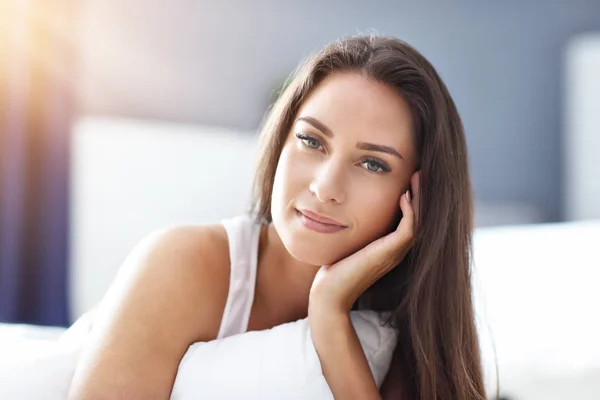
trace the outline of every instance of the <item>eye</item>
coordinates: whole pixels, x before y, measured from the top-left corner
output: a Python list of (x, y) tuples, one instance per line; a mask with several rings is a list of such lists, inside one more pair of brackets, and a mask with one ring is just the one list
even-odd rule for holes
[(312, 149), (319, 150), (321, 146), (321, 143), (315, 138), (309, 135), (308, 135), (301, 133), (295, 133), (295, 136), (301, 140), (305, 146), (306, 146)]
[(383, 162), (373, 158), (367, 158), (362, 161), (362, 163), (368, 171), (376, 173), (380, 173), (389, 172), (390, 168), (384, 163)]

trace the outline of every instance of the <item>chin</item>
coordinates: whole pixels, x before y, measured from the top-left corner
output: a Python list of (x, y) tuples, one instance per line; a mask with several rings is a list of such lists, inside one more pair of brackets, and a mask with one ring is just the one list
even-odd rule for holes
[(341, 255), (336, 254), (332, 254), (331, 247), (326, 245), (314, 246), (313, 245), (307, 246), (308, 244), (297, 241), (291, 240), (290, 243), (283, 242), (289, 253), (296, 259), (304, 263), (316, 266), (329, 265), (333, 264), (343, 258)]
[(344, 240), (339, 237), (341, 233), (333, 234), (322, 234), (311, 231), (297, 224), (293, 216), (291, 220), (281, 221), (273, 220), (274, 227), (278, 233), (283, 244), (290, 255), (299, 261), (315, 266), (330, 265), (342, 259), (347, 255), (345, 251)]

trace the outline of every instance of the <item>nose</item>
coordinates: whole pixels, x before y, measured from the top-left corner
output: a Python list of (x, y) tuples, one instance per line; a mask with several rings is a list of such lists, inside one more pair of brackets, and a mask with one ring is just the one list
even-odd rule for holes
[(309, 186), (310, 191), (321, 203), (343, 203), (346, 199), (344, 187), (344, 179), (341, 165), (337, 165), (333, 162), (329, 162), (322, 165), (317, 172)]

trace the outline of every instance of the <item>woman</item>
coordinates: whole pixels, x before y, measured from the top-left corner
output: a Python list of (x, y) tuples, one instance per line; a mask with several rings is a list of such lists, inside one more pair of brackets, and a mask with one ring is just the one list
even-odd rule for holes
[[(485, 395), (471, 295), (470, 272), (472, 225), (472, 203), (465, 139), (459, 115), (447, 89), (430, 63), (411, 47), (395, 38), (376, 36), (363, 36), (334, 41), (300, 66), (269, 113), (261, 131), (261, 151), (255, 177), (253, 217), (241, 217), (210, 226), (181, 226), (150, 235), (132, 251), (96, 313), (91, 339), (76, 370), (70, 392), (71, 399), (122, 398), (169, 398), (180, 360), (190, 344), (251, 330), (261, 330), (308, 316), (312, 337), (327, 381), (336, 399), (363, 398), (484, 399)], [(399, 339), (390, 370), (379, 393), (349, 318), (350, 309), (393, 310), (389, 323), (397, 329)]]

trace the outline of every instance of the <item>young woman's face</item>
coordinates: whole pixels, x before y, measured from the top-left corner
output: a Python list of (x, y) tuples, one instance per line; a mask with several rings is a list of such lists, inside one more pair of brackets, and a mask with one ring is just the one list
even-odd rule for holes
[[(299, 260), (314, 265), (331, 264), (349, 255), (389, 232), (400, 215), (399, 198), (409, 187), (411, 175), (415, 170), (417, 158), (413, 134), (411, 113), (407, 102), (386, 85), (365, 78), (355, 73), (336, 73), (325, 79), (308, 97), (300, 108), (284, 145), (277, 168), (273, 188), (271, 208), (273, 223), (289, 253)], [(324, 225), (313, 221), (324, 218), (337, 221), (332, 225)]]

